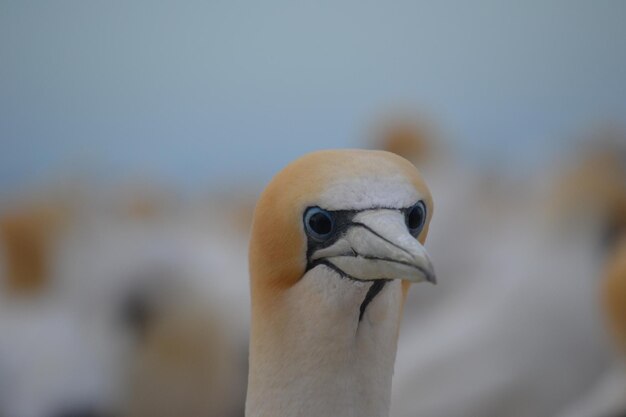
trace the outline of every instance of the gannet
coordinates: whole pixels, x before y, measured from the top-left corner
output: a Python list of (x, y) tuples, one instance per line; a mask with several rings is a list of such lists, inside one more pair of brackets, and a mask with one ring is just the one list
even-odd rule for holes
[(246, 412), (247, 417), (288, 417), (336, 416), (383, 417), (389, 414), (391, 385), (402, 306), (411, 282), (427, 281), (435, 283), (434, 270), (424, 246), (433, 209), (431, 194), (417, 169), (403, 158), (384, 151), (335, 150), (314, 152), (296, 160), (275, 176), (259, 198), (254, 215), (249, 252), (251, 311), (250, 363)]

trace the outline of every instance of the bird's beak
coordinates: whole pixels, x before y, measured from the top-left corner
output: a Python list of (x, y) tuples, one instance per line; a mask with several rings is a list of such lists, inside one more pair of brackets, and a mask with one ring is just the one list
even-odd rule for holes
[(357, 214), (342, 235), (330, 246), (317, 250), (311, 257), (311, 261), (324, 264), (351, 278), (360, 280), (399, 279), (415, 282), (426, 281), (436, 284), (436, 279), (433, 267), (428, 255), (421, 243), (408, 232), (403, 213), (396, 210), (384, 209), (362, 211)]

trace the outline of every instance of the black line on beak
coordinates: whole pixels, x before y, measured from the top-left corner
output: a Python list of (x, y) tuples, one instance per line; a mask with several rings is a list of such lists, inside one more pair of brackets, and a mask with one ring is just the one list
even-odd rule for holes
[(365, 279), (358, 278), (351, 275), (347, 273), (335, 265), (331, 262), (327, 260), (322, 258), (322, 259), (317, 260), (312, 263), (307, 267), (307, 271), (321, 265), (325, 266), (334, 271), (342, 278), (345, 278), (353, 281), (360, 282), (385, 281), (390, 281), (392, 280), (384, 277)]

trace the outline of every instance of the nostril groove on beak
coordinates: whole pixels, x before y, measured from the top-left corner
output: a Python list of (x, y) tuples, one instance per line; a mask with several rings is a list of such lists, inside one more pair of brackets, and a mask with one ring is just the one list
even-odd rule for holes
[(349, 224), (352, 226), (361, 227), (367, 230), (374, 235), (395, 247), (401, 250), (407, 254), (411, 257), (413, 256), (409, 251), (396, 243), (387, 238), (383, 236), (367, 225), (363, 223), (357, 222), (353, 222)]

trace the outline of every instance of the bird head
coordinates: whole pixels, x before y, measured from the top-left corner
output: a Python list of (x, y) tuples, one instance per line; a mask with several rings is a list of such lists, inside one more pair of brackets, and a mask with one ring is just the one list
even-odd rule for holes
[(333, 273), (337, 279), (345, 279), (357, 282), (386, 282), (390, 280), (402, 280), (405, 295), (409, 283), (423, 281), (435, 282), (435, 274), (429, 258), (423, 246), (428, 230), (433, 208), (431, 195), (420, 174), (413, 165), (406, 160), (389, 152), (358, 150), (330, 150), (311, 153), (293, 162), (275, 176), (260, 197), (255, 210), (250, 247), (251, 288), (253, 299), (271, 300), (317, 270), (324, 269)]

